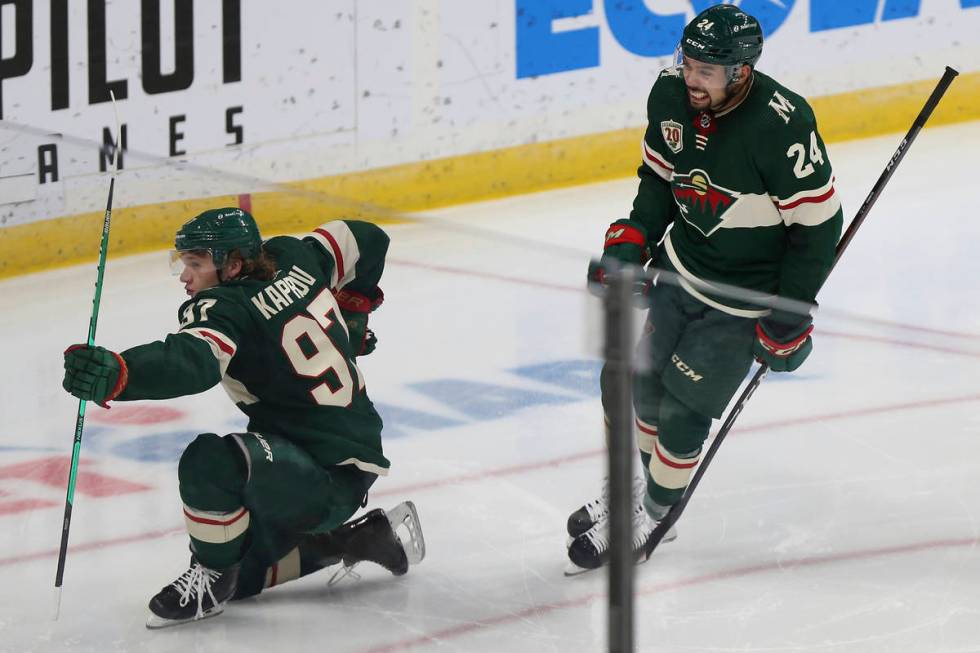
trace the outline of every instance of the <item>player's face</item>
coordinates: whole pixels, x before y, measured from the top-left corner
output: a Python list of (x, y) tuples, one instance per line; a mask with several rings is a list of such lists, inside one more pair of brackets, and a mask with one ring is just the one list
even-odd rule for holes
[(220, 281), (210, 253), (206, 254), (199, 254), (187, 252), (180, 252), (180, 259), (184, 266), (179, 278), (183, 284), (188, 295), (192, 297), (201, 291), (219, 285)]
[(726, 67), (721, 65), (704, 63), (685, 56), (682, 67), (685, 83), (687, 87), (688, 100), (692, 108), (699, 111), (718, 108), (726, 102), (729, 96), (727, 89), (728, 83)]

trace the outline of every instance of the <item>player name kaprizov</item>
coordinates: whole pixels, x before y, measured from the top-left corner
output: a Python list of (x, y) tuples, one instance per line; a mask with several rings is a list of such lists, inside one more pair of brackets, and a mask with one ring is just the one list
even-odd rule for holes
[(291, 305), (295, 299), (305, 297), (316, 280), (308, 273), (294, 264), (287, 274), (281, 278), (275, 280), (266, 288), (251, 298), (252, 303), (256, 306), (266, 319), (270, 319), (282, 309)]

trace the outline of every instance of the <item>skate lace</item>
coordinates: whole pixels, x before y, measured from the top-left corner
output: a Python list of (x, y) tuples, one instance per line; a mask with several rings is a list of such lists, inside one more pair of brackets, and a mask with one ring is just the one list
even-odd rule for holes
[[(608, 508), (610, 488), (607, 478), (604, 483), (601, 496), (589, 502), (585, 505), (586, 512), (592, 517), (593, 521), (597, 521), (608, 516)], [(632, 493), (634, 504), (639, 503), (646, 491), (646, 480), (642, 477), (634, 477), (632, 487)]]
[(180, 592), (179, 606), (183, 607), (187, 605), (193, 597), (197, 599), (197, 608), (196, 619), (204, 615), (203, 600), (205, 594), (210, 597), (213, 606), (219, 604), (211, 589), (211, 584), (219, 578), (221, 573), (195, 563), (171, 585)]
[(644, 545), (657, 524), (642, 508), (638, 513), (634, 515), (633, 528), (633, 538), (632, 545), (634, 552), (638, 551)]
[[(647, 515), (641, 504), (634, 508), (632, 523), (633, 538), (632, 547), (635, 552), (644, 544), (656, 526), (656, 522)], [(597, 553), (604, 553), (609, 547), (609, 520), (607, 518), (585, 533), (585, 537), (592, 545)]]
[(602, 524), (598, 524), (594, 527), (585, 533), (584, 537), (592, 546), (597, 553), (601, 553), (608, 549), (609, 543), (609, 531), (607, 522), (603, 522)]

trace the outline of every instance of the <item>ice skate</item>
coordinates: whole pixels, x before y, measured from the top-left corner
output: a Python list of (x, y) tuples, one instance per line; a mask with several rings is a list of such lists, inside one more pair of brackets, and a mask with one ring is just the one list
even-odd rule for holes
[[(609, 510), (608, 506), (609, 486), (607, 478), (601, 496), (591, 501), (574, 511), (568, 518), (566, 527), (569, 538), (567, 544), (571, 545), (573, 539), (583, 534), (608, 517)], [(646, 491), (646, 480), (641, 476), (636, 476), (633, 481), (632, 487), (633, 505), (639, 505)]]
[[(605, 518), (584, 533), (574, 538), (568, 549), (569, 562), (564, 572), (566, 576), (572, 576), (592, 570), (608, 564), (610, 556), (608, 513)], [(647, 558), (645, 547), (658, 523), (647, 514), (641, 502), (634, 506), (633, 521), (633, 534), (632, 547), (637, 563), (645, 562)], [(672, 542), (677, 536), (676, 530), (672, 527), (663, 537), (662, 542)]]
[(146, 623), (147, 628), (156, 629), (207, 618), (220, 614), (228, 600), (232, 597), (237, 587), (239, 568), (238, 564), (220, 571), (207, 568), (192, 558), (190, 566), (183, 574), (153, 597), (149, 604), (151, 614)]
[(349, 575), (357, 579), (354, 569), (359, 563), (366, 561), (380, 565), (396, 576), (404, 575), (410, 567), (422, 561), (425, 555), (425, 545), (417, 512), (413, 503), (409, 501), (399, 504), (387, 512), (381, 509), (373, 510), (331, 532), (338, 540), (340, 544), (342, 566), (334, 574), (327, 584), (334, 585)]

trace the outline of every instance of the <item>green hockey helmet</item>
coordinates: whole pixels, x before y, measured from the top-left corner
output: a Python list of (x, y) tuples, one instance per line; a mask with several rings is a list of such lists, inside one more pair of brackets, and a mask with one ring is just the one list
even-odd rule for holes
[(228, 207), (207, 210), (183, 224), (177, 232), (175, 238), (175, 249), (178, 256), (181, 251), (204, 250), (210, 251), (215, 266), (219, 271), (223, 266), (229, 253), (234, 250), (238, 249), (245, 260), (257, 257), (261, 251), (262, 240), (257, 224), (249, 213), (239, 208)]
[(707, 63), (735, 67), (743, 65), (755, 66), (762, 54), (763, 42), (763, 35), (761, 27), (757, 19), (733, 5), (721, 4), (707, 8), (696, 16), (683, 30), (680, 49), (684, 57)]

